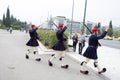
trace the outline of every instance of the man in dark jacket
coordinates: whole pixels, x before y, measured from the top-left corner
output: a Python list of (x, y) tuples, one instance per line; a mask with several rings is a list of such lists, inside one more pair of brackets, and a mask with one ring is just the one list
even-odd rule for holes
[(103, 39), (106, 35), (109, 28), (109, 26), (105, 28), (107, 29), (101, 34), (103, 35), (97, 36), (98, 30), (96, 27), (92, 28), (92, 31), (93, 33), (89, 38), (88, 46), (86, 50), (83, 55), (85, 58), (86, 56), (86, 60), (81, 63), (81, 68), (80, 72), (84, 74), (88, 74), (88, 72), (85, 68), (86, 65), (91, 59), (94, 60), (94, 68), (95, 66), (98, 70), (99, 75), (100, 74), (106, 71), (106, 68), (100, 69), (99, 65), (98, 64), (98, 58), (97, 53), (97, 49), (99, 45), (99, 44), (98, 40), (101, 39)]
[[(36, 31), (38, 28), (34, 26), (36, 25), (32, 24), (31, 27), (32, 29), (29, 30), (30, 39), (29, 40), (26, 44), (28, 47), (29, 45), (28, 54), (26, 54), (26, 59), (30, 58), (29, 57), (30, 52), (31, 53), (36, 54), (38, 53), (38, 48), (39, 44), (37, 40), (39, 40), (39, 39), (38, 35)], [(42, 60), (40, 59), (42, 58), (38, 58), (34, 60), (39, 61)]]
[[(52, 48), (54, 48), (52, 49), (56, 51), (54, 52), (56, 52), (54, 56), (51, 57), (48, 61), (49, 66), (53, 66), (52, 60), (55, 58), (60, 57), (60, 59), (61, 61), (64, 55), (65, 55), (64, 51), (66, 50), (64, 43), (64, 41), (65, 41), (67, 40), (63, 37), (64, 31), (68, 28), (66, 27), (67, 26), (63, 27), (63, 24), (59, 24), (58, 28), (60, 29), (56, 32), (56, 36), (58, 40), (54, 45)], [(62, 63), (61, 68), (68, 68), (68, 65), (67, 64), (63, 64)]]

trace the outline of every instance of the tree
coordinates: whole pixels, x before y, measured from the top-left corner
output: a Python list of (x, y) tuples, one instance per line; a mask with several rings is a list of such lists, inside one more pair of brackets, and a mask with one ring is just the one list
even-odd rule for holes
[(99, 21), (98, 26), (98, 33), (100, 36), (101, 32), (101, 23)]
[(5, 14), (3, 14), (3, 19), (2, 24), (5, 25), (6, 25), (6, 21)]
[(113, 32), (113, 30), (112, 19), (109, 24), (110, 29), (108, 31), (108, 35), (111, 36), (112, 36)]
[(115, 27), (113, 31), (113, 36), (116, 38), (120, 37), (120, 27)]
[(101, 28), (102, 32), (102, 34), (105, 30), (105, 26), (104, 26)]
[(108, 33), (108, 36), (112, 37), (113, 31), (111, 28), (109, 29), (107, 35)]
[(7, 15), (3, 14), (3, 17), (2, 24), (6, 26), (4, 27), (7, 27), (7, 29), (11, 27), (14, 29), (20, 29), (21, 27), (24, 28), (26, 26), (27, 22), (23, 22), (16, 18), (12, 15), (10, 15), (10, 11), (8, 6), (6, 14)]
[(4, 26), (9, 27), (11, 26), (11, 25), (10, 12), (9, 7), (7, 8), (6, 17), (6, 25)]

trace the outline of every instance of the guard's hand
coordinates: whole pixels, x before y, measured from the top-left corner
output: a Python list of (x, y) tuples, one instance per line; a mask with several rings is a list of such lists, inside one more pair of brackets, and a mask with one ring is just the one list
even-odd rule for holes
[(68, 27), (69, 23), (65, 22), (64, 25), (64, 26)]
[(106, 27), (105, 31), (109, 31), (107, 30), (111, 27), (107, 26)]

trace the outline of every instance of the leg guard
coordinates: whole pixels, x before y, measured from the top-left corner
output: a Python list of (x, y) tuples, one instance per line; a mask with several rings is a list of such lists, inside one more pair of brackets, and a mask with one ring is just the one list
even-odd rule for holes
[(81, 64), (82, 67), (84, 64), (87, 64), (87, 62), (83, 61)]
[(98, 62), (94, 62), (94, 67), (97, 67), (98, 66)]
[(59, 59), (61, 62), (64, 57), (62, 56), (59, 58)]
[(38, 52), (39, 51), (34, 51), (33, 54), (37, 54)]
[(85, 67), (86, 67), (87, 62), (83, 61), (80, 65), (81, 65), (80, 73), (82, 71), (83, 72), (87, 71)]
[(26, 50), (29, 52), (27, 54), (31, 53), (30, 49)]
[(95, 60), (94, 63), (94, 67), (98, 69), (98, 72), (102, 70), (100, 68), (97, 60)]

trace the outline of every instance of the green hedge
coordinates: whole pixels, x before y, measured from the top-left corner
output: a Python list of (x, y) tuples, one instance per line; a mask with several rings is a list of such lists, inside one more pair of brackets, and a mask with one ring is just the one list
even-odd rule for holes
[[(39, 30), (37, 31), (41, 39), (40, 41), (47, 47), (49, 48), (53, 48), (51, 47), (57, 42), (56, 33), (55, 31), (45, 30)], [(65, 46), (67, 49), (67, 41), (65, 41)], [(67, 33), (64, 34), (69, 35)]]
[(11, 27), (15, 30), (20, 30), (21, 26), (19, 25), (15, 26), (17, 25)]

